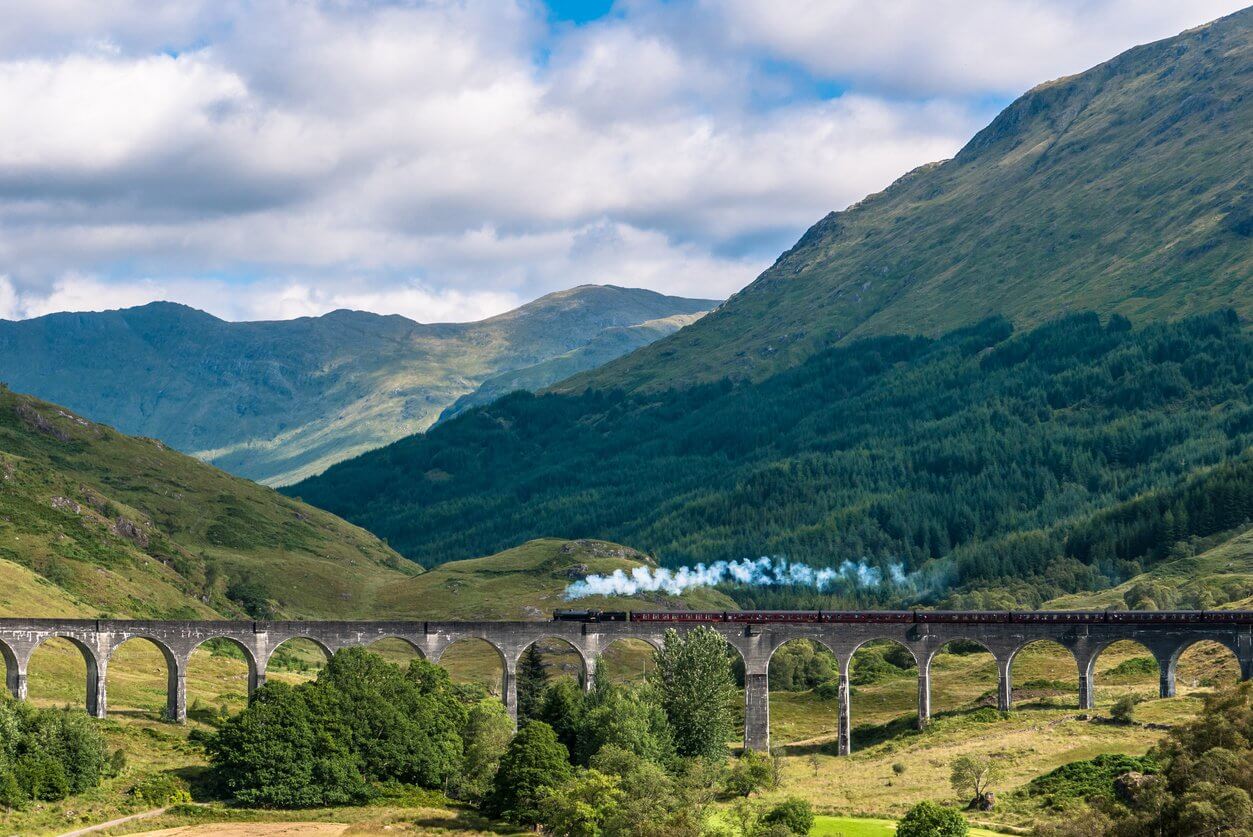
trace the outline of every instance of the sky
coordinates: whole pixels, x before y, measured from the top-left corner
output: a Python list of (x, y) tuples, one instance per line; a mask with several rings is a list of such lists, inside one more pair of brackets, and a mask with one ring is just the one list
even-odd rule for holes
[(400, 314), (425, 322), (474, 320), (504, 311), (548, 292), (586, 283), (608, 283), (685, 296), (723, 299), (748, 283), (819, 218), (877, 191), (919, 164), (950, 157), (1000, 109), (1036, 83), (1084, 70), (1134, 45), (1165, 37), (1241, 8), (1244, 0), (776, 0), (449, 0), (373, 2), (362, 0), (5, 0), (0, 47), (0, 318), (21, 319), (58, 311), (104, 310), (162, 300), (182, 302), (231, 320), (282, 319), (348, 308)]

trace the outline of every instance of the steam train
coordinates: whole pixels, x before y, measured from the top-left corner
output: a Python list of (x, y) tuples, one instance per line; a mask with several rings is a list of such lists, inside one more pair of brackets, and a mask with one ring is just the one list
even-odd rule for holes
[(736, 611), (708, 612), (688, 611), (650, 612), (558, 609), (553, 612), (553, 621), (678, 623), (691, 622), (768, 623), (1076, 623), (1154, 624), (1159, 623), (1183, 624), (1203, 622), (1208, 623), (1253, 624), (1253, 611), (922, 611)]

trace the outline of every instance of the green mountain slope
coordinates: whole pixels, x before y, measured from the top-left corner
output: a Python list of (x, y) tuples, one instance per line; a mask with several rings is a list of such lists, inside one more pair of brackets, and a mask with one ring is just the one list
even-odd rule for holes
[[(826, 351), (759, 383), (726, 381), (661, 392), (512, 395), (418, 435), (342, 464), (289, 490), (385, 537), (400, 552), (426, 565), (489, 552), (550, 531), (630, 543), (669, 565), (776, 554), (828, 567), (858, 560), (920, 573), (912, 583), (924, 594), (1015, 578), (1053, 594), (1115, 583), (1141, 570), (1142, 555), (1121, 545), (1152, 541), (1145, 519), (1166, 518), (1174, 505), (1118, 505), (1177, 485), (1201, 469), (1237, 459), (1253, 446), (1253, 335), (1229, 312), (1133, 329), (1126, 319), (1076, 315), (1016, 335), (999, 319), (938, 338), (872, 337)], [(1113, 539), (1095, 537), (1067, 553), (1044, 530), (1109, 509)], [(1208, 533), (1236, 526), (1253, 514), (1246, 476), (1225, 497)]]
[(1097, 609), (1134, 607), (1153, 609), (1190, 608), (1194, 607), (1206, 609), (1220, 607), (1239, 609), (1253, 609), (1253, 531), (1244, 531), (1194, 555), (1186, 555), (1170, 559), (1113, 587), (1101, 591), (1072, 594), (1047, 601), (1044, 606), (1051, 609)]
[(583, 346), (533, 365), (503, 372), (488, 378), (473, 392), (460, 397), (440, 415), (439, 421), (445, 421), (472, 407), (490, 403), (508, 393), (521, 390), (537, 391), (585, 370), (593, 369), (670, 334), (698, 320), (703, 313), (678, 315), (644, 322), (638, 325), (607, 328)]
[(821, 220), (757, 280), (694, 326), (561, 386), (564, 390), (679, 386), (685, 381), (745, 376), (757, 379), (800, 361), (827, 346), (865, 335), (903, 333), (934, 335), (996, 314), (1027, 327), (1071, 310), (1117, 312), (1143, 322), (1232, 307), (1245, 316), (1253, 315), (1253, 78), (1252, 8), (1172, 38), (1135, 48), (1085, 73), (1040, 85), (1013, 103), (951, 160), (918, 168), (876, 195)]
[(568, 603), (562, 595), (569, 584), (590, 574), (605, 574), (653, 565), (649, 557), (635, 550), (603, 541), (541, 538), (487, 557), (451, 562), (381, 590), (375, 611), (379, 618), (420, 616), (429, 619), (545, 619), (557, 608), (588, 608), (622, 610), (717, 610), (736, 609), (734, 602), (723, 594), (711, 589), (694, 589), (679, 597), (660, 593), (628, 597), (592, 596)]
[[(124, 432), (156, 438), (236, 474), (276, 485), (318, 472), (331, 463), (427, 428), (445, 408), (500, 371), (531, 366), (582, 348), (609, 330), (709, 310), (715, 303), (609, 286), (583, 286), (544, 297), (516, 310), (478, 323), (423, 325), (401, 317), (346, 311), (288, 321), (229, 323), (190, 308), (164, 303), (111, 312), (56, 314), (28, 321), (0, 323), (0, 379), (19, 391), (28, 392), (116, 426)], [(612, 356), (603, 351), (569, 361), (566, 375)], [(637, 333), (655, 338), (676, 326)]]
[(0, 612), (30, 615), (108, 615), (157, 618), (265, 615), (299, 617), (367, 615), (367, 605), (379, 587), (407, 579), (418, 570), (370, 534), (324, 512), (170, 450), (155, 440), (129, 437), (56, 406), (0, 387), (0, 581)]

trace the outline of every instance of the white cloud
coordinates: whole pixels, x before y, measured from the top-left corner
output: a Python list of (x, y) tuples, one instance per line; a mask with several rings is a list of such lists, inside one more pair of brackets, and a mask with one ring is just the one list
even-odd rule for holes
[[(300, 316), (347, 306), (403, 314), (425, 321), (478, 318), (545, 292), (583, 282), (609, 282), (689, 295), (726, 296), (746, 283), (815, 219), (881, 188), (910, 167), (951, 155), (990, 115), (986, 98), (1095, 62), (1139, 41), (1160, 37), (1225, 11), (1231, 4), (1203, 0), (1188, 9), (1154, 0), (1027, 0), (749, 3), (624, 1), (617, 15), (584, 27), (551, 28), (537, 0), (434, 0), (396, 4), (355, 0), (275, 0), (265, 3), (14, 0), (0, 30), (0, 267), (0, 317), (174, 299), (231, 319)], [(815, 91), (832, 79), (847, 90), (828, 98)]]
[(883, 0), (871, 3), (851, 0), (702, 0), (702, 4), (732, 43), (762, 49), (777, 58), (795, 61), (820, 75), (847, 79), (874, 89), (923, 94), (1015, 94), (1043, 81), (1082, 71), (1135, 44), (1159, 39), (1244, 8), (1245, 0), (935, 0)]

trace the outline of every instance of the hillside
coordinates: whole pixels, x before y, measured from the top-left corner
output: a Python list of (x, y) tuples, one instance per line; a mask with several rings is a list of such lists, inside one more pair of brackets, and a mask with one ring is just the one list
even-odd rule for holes
[(446, 421), (472, 407), (487, 404), (508, 393), (520, 390), (538, 391), (584, 370), (593, 369), (676, 331), (700, 319), (703, 314), (683, 314), (644, 322), (638, 325), (607, 328), (583, 346), (533, 365), (499, 373), (488, 378), (473, 392), (460, 397), (440, 415), (438, 422)]
[[(0, 321), (0, 381), (114, 426), (127, 433), (155, 438), (237, 475), (276, 485), (320, 472), (331, 463), (427, 428), (444, 409), (494, 375), (563, 357), (556, 371), (533, 378), (543, 384), (606, 360), (681, 327), (685, 318), (713, 308), (714, 301), (681, 299), (642, 290), (587, 285), (549, 295), (513, 311), (477, 323), (424, 325), (402, 317), (347, 311), (277, 322), (226, 322), (185, 306), (163, 303), (103, 313), (62, 313), (20, 322)], [(650, 323), (627, 341), (604, 332)], [(580, 354), (578, 350), (596, 341), (597, 348)]]
[[(48, 403), (0, 388), (0, 615), (162, 618), (387, 618), (414, 619), (543, 618), (562, 604), (565, 587), (578, 576), (644, 566), (650, 559), (628, 548), (597, 541), (539, 540), (483, 558), (453, 563), (427, 576), (368, 533), (329, 514), (175, 452), (152, 440), (128, 437)], [(735, 605), (719, 592), (697, 591), (682, 597), (580, 600), (580, 607), (724, 609)]]
[[(925, 600), (966, 585), (989, 585), (1030, 605), (1064, 592), (1105, 587), (1141, 571), (1177, 539), (1234, 528), (1253, 515), (1251, 483), (1253, 337), (1231, 312), (1135, 328), (1126, 319), (1076, 315), (1019, 334), (997, 319), (938, 338), (872, 337), (829, 350), (761, 382), (724, 382), (657, 393), (517, 394), (332, 469), (289, 490), (385, 537), (394, 548), (425, 565), (485, 553), (550, 532), (633, 544), (669, 566), (773, 554), (828, 567), (859, 560), (912, 574), (904, 590), (854, 590), (854, 602), (876, 604), (906, 595)], [(1087, 522), (1079, 536), (1067, 539), (1065, 526)]]
[(416, 616), (432, 619), (547, 619), (555, 608), (586, 608), (624, 610), (715, 610), (736, 609), (735, 603), (721, 593), (710, 589), (695, 589), (681, 596), (650, 594), (637, 597), (585, 597), (574, 603), (566, 602), (562, 595), (567, 585), (589, 574), (605, 574), (652, 564), (648, 556), (627, 547), (601, 541), (541, 538), (487, 557), (450, 562), (422, 574), (388, 586), (379, 595), (375, 612), (378, 618)]
[(1062, 596), (1045, 603), (1044, 608), (1067, 609), (1102, 609), (1134, 606), (1164, 609), (1183, 607), (1253, 609), (1253, 531), (1247, 530), (1228, 538), (1220, 538), (1218, 543), (1193, 555), (1185, 555), (1168, 560), (1116, 586), (1100, 591)]
[(264, 615), (301, 617), (366, 615), (366, 605), (377, 587), (406, 579), (418, 570), (370, 534), (324, 512), (170, 450), (155, 440), (129, 437), (56, 406), (0, 387), (0, 608), (3, 614), (171, 618)]
[(759, 379), (799, 362), (828, 346), (864, 336), (900, 333), (935, 335), (998, 314), (1026, 328), (1075, 309), (1124, 314), (1139, 323), (1232, 307), (1245, 317), (1253, 315), (1253, 204), (1249, 162), (1253, 157), (1253, 13), (1253, 7), (1173, 38), (1135, 48), (1082, 74), (1042, 84), (1012, 103), (951, 160), (920, 167), (883, 191), (819, 221), (767, 271), (711, 315), (682, 332), (562, 385), (563, 390), (678, 386), (725, 376)]

